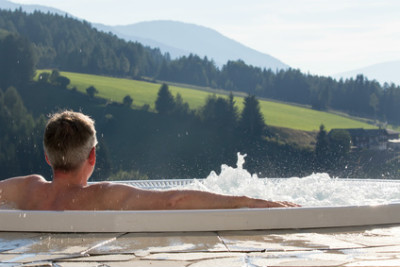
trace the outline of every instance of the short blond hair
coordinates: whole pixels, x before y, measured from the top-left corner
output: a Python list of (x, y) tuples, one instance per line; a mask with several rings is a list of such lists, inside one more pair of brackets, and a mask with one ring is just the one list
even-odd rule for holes
[(66, 171), (77, 170), (88, 157), (92, 148), (97, 145), (96, 131), (94, 125), (94, 121), (90, 117), (79, 112), (69, 111), (65, 111), (53, 114), (50, 118), (46, 126), (43, 140), (45, 153), (53, 169)]

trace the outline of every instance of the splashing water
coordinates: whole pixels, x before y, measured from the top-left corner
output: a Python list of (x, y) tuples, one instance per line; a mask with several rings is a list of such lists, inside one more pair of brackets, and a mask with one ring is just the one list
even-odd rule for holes
[(193, 189), (233, 195), (244, 195), (271, 200), (283, 200), (297, 203), (303, 206), (340, 206), (363, 205), (373, 205), (400, 202), (400, 181), (391, 180), (351, 179), (345, 179), (331, 178), (327, 173), (319, 173), (301, 178), (297, 177), (289, 178), (258, 178), (256, 174), (251, 175), (246, 169), (243, 169), (245, 155), (238, 154), (237, 169), (226, 165), (221, 165), (221, 171), (219, 175), (213, 171), (206, 179), (198, 180), (184, 188), (189, 189)]

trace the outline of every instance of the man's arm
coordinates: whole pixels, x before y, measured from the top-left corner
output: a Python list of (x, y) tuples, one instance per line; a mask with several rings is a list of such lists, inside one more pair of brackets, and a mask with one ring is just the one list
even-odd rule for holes
[[(168, 191), (164, 191), (164, 194), (167, 195), (168, 203), (167, 209), (224, 209), (247, 208), (265, 208), (282, 207), (297, 206), (291, 203), (285, 202), (276, 202), (259, 199), (252, 198), (245, 196), (235, 196), (218, 194), (204, 191), (190, 190), (172, 190)], [(162, 198), (165, 196), (159, 196)]]
[[(293, 207), (297, 207), (300, 206), (289, 202), (276, 202), (242, 196), (232, 196), (217, 194), (209, 192), (192, 190), (169, 190), (165, 191), (145, 190), (126, 185), (114, 184), (110, 184), (107, 186), (110, 193), (107, 204), (109, 209), (138, 210), (161, 210), (184, 209), (227, 209), (242, 208), (246, 207), (251, 208)], [(113, 203), (118, 205), (121, 208), (112, 208)], [(110, 200), (114, 197), (114, 201)]]

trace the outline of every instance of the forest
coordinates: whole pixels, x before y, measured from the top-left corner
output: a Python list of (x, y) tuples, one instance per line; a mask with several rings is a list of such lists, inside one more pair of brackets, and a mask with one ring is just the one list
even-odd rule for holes
[[(222, 163), (234, 166), (237, 152), (247, 153), (245, 169), (264, 177), (280, 177), (303, 176), (317, 171), (329, 172), (332, 176), (349, 177), (378, 177), (382, 174), (395, 179), (398, 175), (398, 160), (391, 155), (385, 155), (389, 159), (385, 163), (359, 165), (361, 159), (376, 157), (368, 152), (360, 154), (349, 153), (349, 147), (338, 150), (336, 144), (349, 144), (349, 136), (344, 133), (328, 138), (322, 124), (319, 132), (315, 149), (297, 146), (276, 138), (270, 126), (264, 124), (257, 98), (263, 90), (273, 88), (257, 86), (257, 73), (261, 73), (261, 77), (271, 77), (270, 82), (284, 91), (287, 85), (286, 98), (294, 97), (292, 93), (297, 92), (297, 102), (308, 101), (313, 98), (302, 98), (311, 82), (321, 81), (319, 85), (312, 88), (324, 96), (331, 90), (323, 85), (322, 81), (328, 81), (336, 86), (343, 83), (343, 95), (359, 90), (377, 93), (374, 98), (370, 96), (364, 106), (374, 105), (377, 117), (381, 111), (381, 97), (390, 91), (397, 95), (400, 89), (393, 85), (381, 88), (378, 83), (368, 81), (361, 76), (354, 80), (336, 82), (330, 78), (312, 77), (293, 70), (274, 72), (247, 66), (241, 61), (229, 62), (219, 71), (210, 60), (189, 56), (174, 61), (156, 49), (149, 49), (137, 43), (128, 43), (108, 34), (98, 32), (87, 23), (61, 16), (38, 13), (28, 15), (20, 11), (0, 11), (0, 154), (1, 179), (34, 172), (42, 174), (47, 178), (51, 177), (50, 168), (45, 164), (41, 140), (47, 114), (63, 109), (81, 110), (95, 119), (99, 137), (98, 160), (93, 180), (122, 179), (201, 178), (206, 176), (212, 171), (218, 171)], [(32, 79), (38, 67), (100, 74), (121, 77), (161, 79), (196, 84), (208, 82), (202, 85), (227, 88), (247, 92), (243, 110), (239, 112), (232, 97), (218, 97), (211, 95), (200, 109), (191, 111), (180, 95), (172, 96), (166, 83), (161, 86), (155, 104), (156, 112), (130, 108), (129, 99), (119, 106), (94, 96), (95, 88), (88, 88), (86, 94), (67, 89), (69, 81), (55, 70), (51, 75), (44, 75), (36, 82)], [(178, 73), (188, 71), (184, 76), (197, 78), (183, 81), (179, 80)], [(358, 95), (352, 100), (358, 102), (362, 97)], [(171, 76), (163, 76), (168, 69)], [(207, 73), (206, 68), (213, 69), (212, 73)], [(254, 77), (246, 83), (246, 77)], [(254, 86), (260, 90), (248, 90)]]
[(22, 10), (12, 11), (0, 10), (0, 29), (21, 35), (28, 39), (33, 45), (37, 59), (36, 67), (120, 77), (130, 77), (136, 79), (152, 79), (170, 82), (176, 82), (243, 92), (260, 97), (270, 98), (293, 103), (308, 105), (315, 109), (322, 110), (335, 110), (344, 112), (352, 115), (374, 119), (396, 125), (400, 125), (400, 89), (398, 85), (392, 84), (380, 84), (374, 80), (370, 81), (361, 74), (354, 79), (338, 80), (328, 77), (305, 74), (296, 69), (280, 70), (263, 69), (249, 65), (240, 60), (228, 62), (219, 69), (212, 60), (194, 55), (185, 56), (175, 60), (171, 60), (168, 54), (163, 55), (158, 49), (152, 49), (137, 43), (127, 42), (112, 34), (99, 31), (86, 22), (67, 17), (36, 12), (32, 14), (26, 14)]

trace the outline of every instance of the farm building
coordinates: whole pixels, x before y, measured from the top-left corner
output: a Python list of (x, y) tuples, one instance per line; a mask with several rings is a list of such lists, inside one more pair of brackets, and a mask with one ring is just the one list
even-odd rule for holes
[[(389, 140), (395, 140), (399, 139), (399, 132), (387, 129), (367, 129), (357, 128), (355, 129), (341, 129), (346, 131), (350, 134), (351, 140), (351, 145), (353, 149), (361, 149), (382, 150), (387, 150), (389, 147)], [(330, 135), (334, 131), (339, 129), (331, 129)]]

